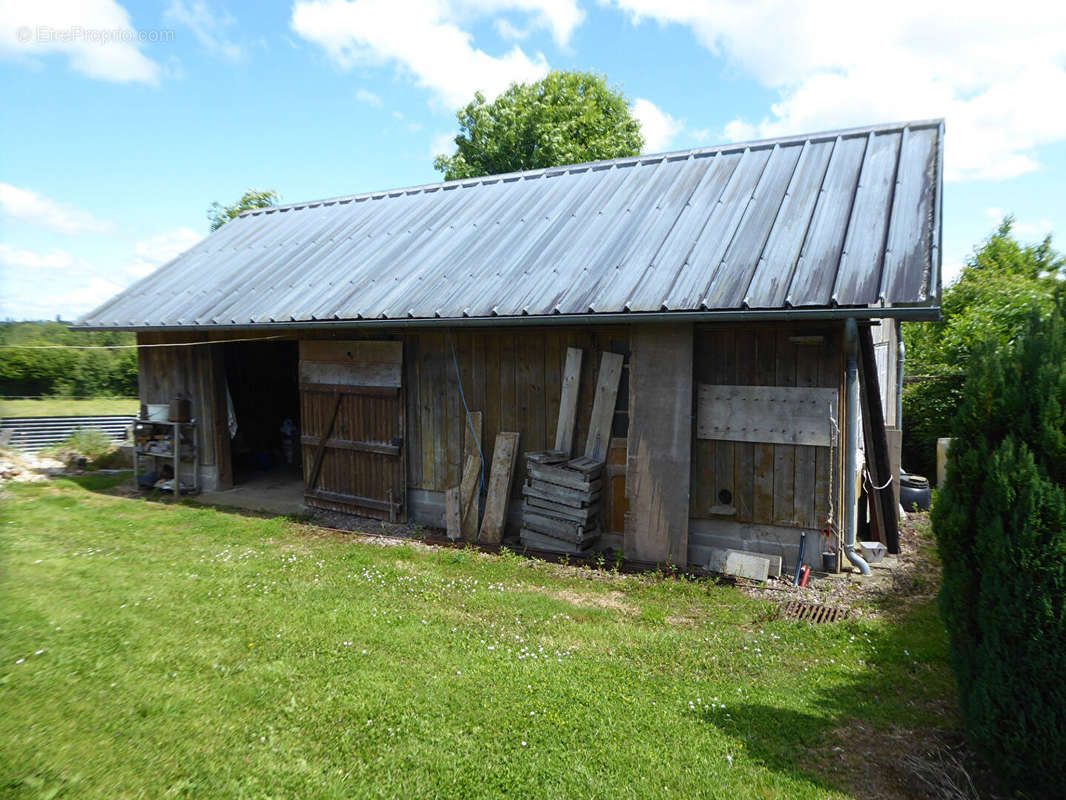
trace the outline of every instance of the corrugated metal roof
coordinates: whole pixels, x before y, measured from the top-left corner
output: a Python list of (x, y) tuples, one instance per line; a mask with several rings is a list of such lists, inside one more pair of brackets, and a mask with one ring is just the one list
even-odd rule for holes
[(92, 327), (238, 326), (274, 323), (465, 318), (889, 306), (936, 306), (939, 302), (939, 254), (943, 121), (931, 120), (538, 170), (249, 211), (86, 316), (79, 324)]

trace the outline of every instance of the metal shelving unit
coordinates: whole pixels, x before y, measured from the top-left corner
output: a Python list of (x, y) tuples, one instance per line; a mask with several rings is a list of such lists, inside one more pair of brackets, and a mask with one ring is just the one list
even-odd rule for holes
[(173, 493), (176, 498), (183, 493), (181, 477), (182, 473), (181, 464), (191, 464), (191, 490), (186, 488), (185, 493), (196, 493), (200, 492), (199, 479), (199, 454), (196, 442), (196, 421), (180, 422), (145, 420), (137, 420), (134, 424), (134, 476), (139, 480), (144, 462), (149, 459), (155, 465), (162, 461), (170, 462), (173, 472)]

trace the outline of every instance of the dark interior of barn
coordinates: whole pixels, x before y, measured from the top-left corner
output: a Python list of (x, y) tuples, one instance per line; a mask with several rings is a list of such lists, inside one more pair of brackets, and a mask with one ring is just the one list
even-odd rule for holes
[(300, 418), (298, 372), (298, 344), (293, 341), (261, 342), (230, 342), (225, 345), (226, 378), (237, 428), (231, 439), (231, 448), (234, 483), (239, 484), (262, 478), (269, 472), (274, 477), (288, 476), (297, 479), (301, 476)]

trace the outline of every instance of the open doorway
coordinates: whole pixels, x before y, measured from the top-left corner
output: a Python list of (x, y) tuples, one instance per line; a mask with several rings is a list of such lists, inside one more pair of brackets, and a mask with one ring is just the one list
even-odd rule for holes
[(227, 385), (232, 406), (229, 430), (234, 487), (256, 484), (276, 488), (282, 483), (302, 486), (302, 474), (300, 436), (300, 401), (298, 377), (299, 351), (296, 341), (258, 342), (236, 342), (226, 343), (224, 357)]

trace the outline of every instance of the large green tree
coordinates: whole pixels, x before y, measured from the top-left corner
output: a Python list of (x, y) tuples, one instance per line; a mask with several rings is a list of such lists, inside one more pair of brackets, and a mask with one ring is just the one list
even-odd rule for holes
[(935, 470), (935, 440), (948, 435), (962, 396), (963, 378), (976, 342), (988, 343), (993, 347), (1005, 347), (1027, 328), (1033, 307), (1048, 314), (1063, 291), (1066, 259), (1054, 250), (1049, 236), (1037, 244), (1022, 244), (1013, 234), (1013, 219), (1009, 217), (974, 251), (956, 280), (945, 289), (942, 303), (943, 319), (935, 323), (908, 323), (903, 327), (907, 353), (907, 375), (922, 378), (908, 384), (904, 392), (903, 464), (907, 469), (930, 476)]
[(1066, 331), (1060, 311), (1036, 305), (1011, 341), (1002, 343), (994, 329), (985, 331), (983, 340), (973, 343), (962, 400), (955, 415), (946, 483), (939, 493), (932, 518), (943, 570), (940, 604), (950, 639), (961, 709), (970, 738), (982, 761), (1010, 796), (1061, 797), (1061, 763), (1066, 746), (1066, 502)]
[(457, 150), (451, 155), (438, 155), (433, 165), (449, 180), (637, 155), (644, 144), (639, 123), (632, 115), (628, 101), (621, 91), (608, 85), (604, 76), (588, 72), (554, 71), (541, 80), (530, 84), (514, 84), (490, 104), (479, 91), (472, 102), (457, 112), (461, 132), (454, 139)]
[(1004, 345), (1027, 326), (1030, 311), (1034, 304), (1046, 312), (1052, 309), (1055, 295), (1061, 291), (1062, 279), (1066, 273), (1066, 259), (1053, 249), (1050, 235), (1038, 244), (1024, 245), (1013, 234), (1014, 219), (1007, 216), (993, 234), (976, 249), (957, 278), (944, 292), (942, 322), (905, 326), (905, 341), (914, 367), (923, 370), (964, 372), (973, 344), (990, 338)]
[(246, 191), (236, 203), (226, 206), (218, 202), (212, 203), (207, 212), (207, 216), (210, 221), (210, 230), (214, 232), (227, 222), (248, 210), (273, 206), (277, 204), (281, 199), (279, 194), (272, 190), (261, 191), (253, 188)]

